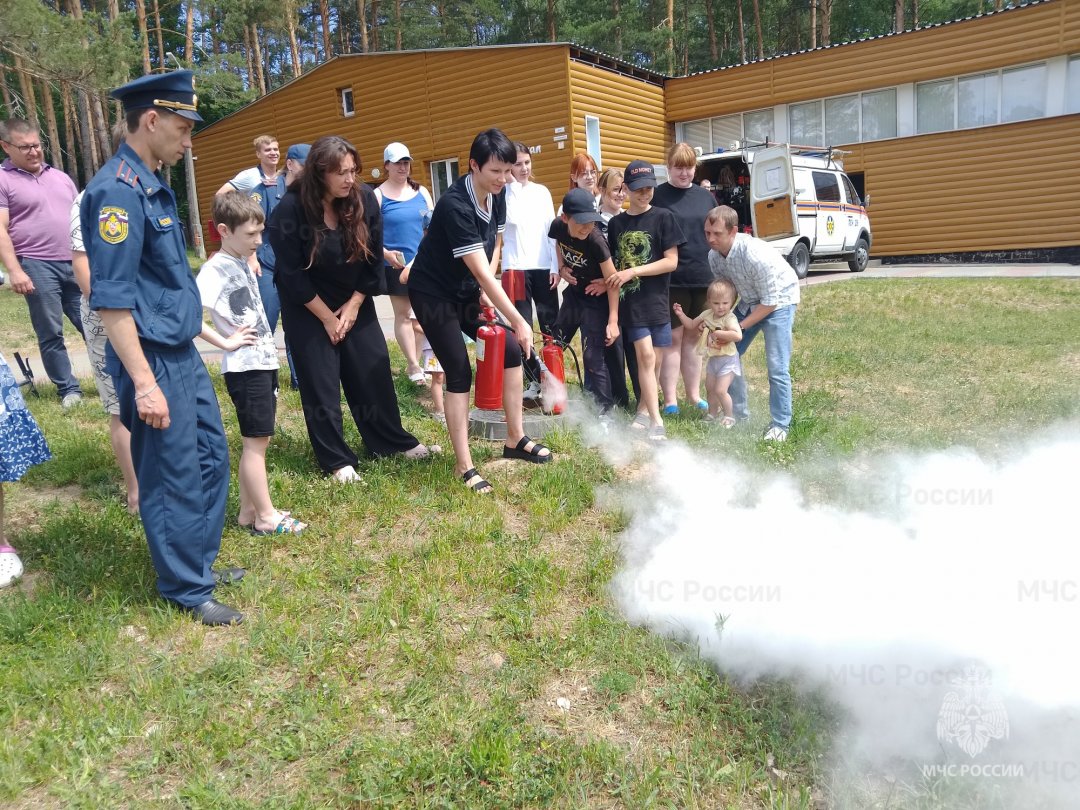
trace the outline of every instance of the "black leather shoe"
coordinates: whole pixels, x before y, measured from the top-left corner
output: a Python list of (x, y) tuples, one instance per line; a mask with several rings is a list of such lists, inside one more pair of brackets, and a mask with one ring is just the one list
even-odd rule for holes
[(238, 567), (226, 567), (228, 568), (217, 569), (212, 572), (216, 584), (224, 585), (228, 585), (236, 583), (242, 580), (246, 574), (246, 569)]
[(201, 621), (205, 625), (210, 626), (233, 625), (242, 623), (244, 617), (242, 613), (214, 599), (210, 599), (202, 604), (184, 608), (190, 613)]

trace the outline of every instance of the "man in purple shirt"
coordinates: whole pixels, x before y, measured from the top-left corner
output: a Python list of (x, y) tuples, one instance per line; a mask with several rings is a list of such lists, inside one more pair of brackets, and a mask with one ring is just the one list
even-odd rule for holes
[(69, 408), (81, 401), (80, 386), (72, 371), (63, 336), (63, 318), (65, 314), (81, 333), (80, 291), (74, 278), (70, 242), (70, 210), (77, 192), (75, 185), (67, 175), (45, 163), (40, 135), (36, 126), (17, 117), (0, 124), (0, 144), (8, 156), (0, 166), (0, 262), (6, 267), (12, 289), (26, 298), (46, 374), (56, 386), (64, 408)]

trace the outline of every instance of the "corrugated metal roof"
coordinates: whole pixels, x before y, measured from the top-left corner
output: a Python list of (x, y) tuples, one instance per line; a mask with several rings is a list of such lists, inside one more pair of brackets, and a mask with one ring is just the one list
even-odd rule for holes
[[(999, 10), (994, 10), (948, 21), (906, 29), (900, 32), (891, 32), (884, 34), (796, 51), (773, 55), (759, 60), (751, 60), (745, 63), (734, 64), (686, 74), (687, 77), (713, 73), (771, 61), (795, 55), (840, 48), (860, 43), (900, 36), (907, 34), (944, 27), (980, 18), (999, 15), (1015, 11), (1024, 8), (1053, 2), (1055, 0), (1030, 0)], [(667, 77), (671, 78), (685, 78), (683, 77)]]

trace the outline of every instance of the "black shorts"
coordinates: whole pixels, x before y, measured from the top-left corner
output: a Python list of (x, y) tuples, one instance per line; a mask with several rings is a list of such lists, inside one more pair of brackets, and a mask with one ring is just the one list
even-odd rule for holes
[(669, 291), (669, 304), (672, 308), (670, 315), (672, 329), (682, 328), (682, 322), (674, 312), (673, 305), (678, 302), (682, 307), (685, 315), (691, 319), (695, 319), (699, 315), (708, 307), (707, 298), (707, 287), (680, 288), (671, 287)]
[(227, 390), (234, 404), (242, 437), (253, 438), (272, 436), (274, 432), (278, 389), (278, 370), (256, 370), (229, 372), (223, 375)]

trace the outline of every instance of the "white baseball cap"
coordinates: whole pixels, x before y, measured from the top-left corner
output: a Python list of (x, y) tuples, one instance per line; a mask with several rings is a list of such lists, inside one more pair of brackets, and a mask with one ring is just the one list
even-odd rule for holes
[(404, 144), (397, 142), (393, 142), (386, 146), (383, 156), (385, 162), (395, 163), (405, 159), (411, 160), (412, 158), (408, 149)]

